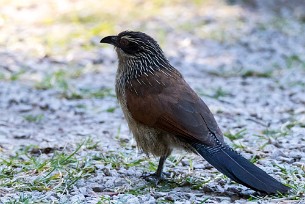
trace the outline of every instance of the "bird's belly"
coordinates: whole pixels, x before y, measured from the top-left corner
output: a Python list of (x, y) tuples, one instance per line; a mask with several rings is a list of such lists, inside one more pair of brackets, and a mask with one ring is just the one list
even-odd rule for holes
[(133, 120), (128, 114), (124, 114), (127, 121), (130, 129), (136, 141), (138, 148), (142, 150), (143, 152), (147, 154), (151, 154), (155, 156), (161, 156), (165, 155), (170, 154), (173, 148), (170, 141), (169, 141), (164, 138), (168, 138), (171, 136), (167, 134), (153, 128), (148, 127)]
[(132, 119), (132, 118), (128, 112), (123, 111), (126, 119), (128, 123), (130, 129), (136, 141), (138, 148), (148, 155), (151, 154), (158, 157), (166, 155), (169, 155), (172, 151), (174, 149), (182, 149), (188, 151), (191, 149), (187, 146), (187, 144), (181, 141), (175, 136), (169, 133), (153, 128), (147, 126), (139, 123)]

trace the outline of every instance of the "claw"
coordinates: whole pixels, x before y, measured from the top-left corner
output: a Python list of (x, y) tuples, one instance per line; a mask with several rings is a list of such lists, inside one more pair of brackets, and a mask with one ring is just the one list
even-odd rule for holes
[(168, 173), (163, 173), (163, 169), (164, 163), (168, 155), (164, 155), (166, 156), (161, 156), (160, 158), (158, 167), (156, 172), (154, 173), (143, 173), (143, 175), (141, 177), (150, 182), (152, 182), (157, 186), (160, 181), (165, 180), (164, 175), (168, 177), (171, 175)]
[(140, 177), (143, 178), (147, 181), (154, 183), (156, 186), (162, 181), (167, 180), (168, 177), (170, 177), (170, 173), (166, 173), (165, 172), (161, 173), (161, 175), (156, 174), (158, 173), (142, 173), (144, 174)]

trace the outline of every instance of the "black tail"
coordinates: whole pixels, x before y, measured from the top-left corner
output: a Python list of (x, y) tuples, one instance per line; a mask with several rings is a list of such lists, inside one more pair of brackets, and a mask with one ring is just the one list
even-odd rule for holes
[(233, 180), (250, 188), (254, 190), (269, 194), (286, 193), (291, 189), (276, 180), (261, 169), (256, 166), (243, 157), (228, 146), (221, 145), (214, 147), (208, 147), (201, 144), (192, 144), (193, 148), (212, 165), (218, 170)]

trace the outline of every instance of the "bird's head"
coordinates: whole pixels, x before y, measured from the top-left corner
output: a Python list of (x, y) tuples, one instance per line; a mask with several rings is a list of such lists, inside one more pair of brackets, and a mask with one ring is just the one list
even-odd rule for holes
[(105, 43), (110, 44), (114, 46), (118, 56), (119, 61), (118, 72), (123, 72), (128, 75), (128, 78), (135, 78), (143, 74), (143, 73), (148, 74), (160, 69), (170, 70), (174, 69), (164, 55), (163, 52), (157, 42), (151, 37), (146, 34), (141, 32), (129, 31), (125, 31), (120, 33), (116, 36), (108, 36), (103, 38), (99, 43)]
[(139, 58), (148, 57), (150, 58), (157, 55), (160, 56), (158, 57), (163, 56), (163, 53), (160, 47), (156, 41), (151, 37), (146, 34), (141, 32), (129, 31), (124, 31), (115, 36), (108, 36), (103, 38), (100, 42), (101, 43), (106, 43), (115, 46), (119, 59), (124, 58)]

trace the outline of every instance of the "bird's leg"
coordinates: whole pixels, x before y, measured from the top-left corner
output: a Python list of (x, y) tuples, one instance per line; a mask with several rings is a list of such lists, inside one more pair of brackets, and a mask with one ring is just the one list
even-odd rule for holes
[(155, 174), (156, 178), (161, 179), (162, 179), (162, 176), (165, 160), (166, 162), (167, 156), (161, 156), (159, 160), (159, 162), (157, 170)]
[(165, 155), (160, 157), (158, 167), (155, 173), (151, 173), (143, 175), (141, 176), (146, 179), (147, 179), (150, 177), (153, 177), (153, 179), (149, 179), (150, 180), (154, 180), (154, 181), (156, 185), (160, 182), (159, 181), (164, 179), (164, 174), (165, 174), (167, 173), (163, 173), (163, 170), (164, 164), (168, 156), (169, 155)]

